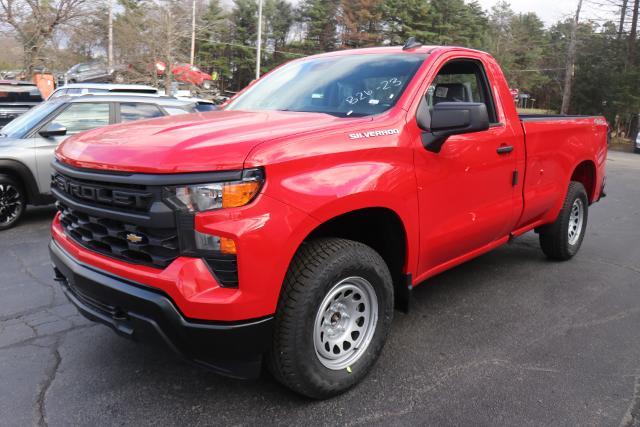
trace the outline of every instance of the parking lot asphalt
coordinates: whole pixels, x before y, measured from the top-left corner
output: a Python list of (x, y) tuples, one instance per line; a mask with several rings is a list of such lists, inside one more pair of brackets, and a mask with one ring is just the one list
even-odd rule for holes
[(168, 352), (126, 341), (104, 326), (93, 324), (78, 315), (53, 280), (47, 249), (53, 207), (30, 209), (19, 226), (0, 235), (0, 425), (274, 425), (607, 425), (640, 426), (640, 155), (611, 151), (608, 164), (608, 197), (590, 209), (588, 232), (580, 253), (567, 263), (547, 262), (539, 248), (536, 234), (528, 234), (503, 247), (426, 282), (415, 290), (411, 313), (396, 313), (392, 333), (379, 362), (362, 384), (342, 396), (322, 402), (309, 401), (286, 390), (267, 375), (256, 381), (237, 381), (223, 378), (178, 360)]

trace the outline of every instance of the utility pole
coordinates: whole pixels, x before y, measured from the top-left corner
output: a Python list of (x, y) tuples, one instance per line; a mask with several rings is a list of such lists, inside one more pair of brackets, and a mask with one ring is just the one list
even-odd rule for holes
[(260, 78), (261, 55), (262, 35), (262, 18), (263, 0), (259, 0), (258, 5), (258, 18), (257, 41), (257, 48), (256, 71), (256, 79)]
[(562, 104), (560, 114), (567, 114), (569, 109), (571, 97), (572, 86), (575, 68), (576, 41), (577, 33), (577, 29), (579, 22), (579, 18), (583, 0), (579, 0), (574, 20), (572, 24), (568, 49), (563, 92)]
[(195, 43), (196, 21), (196, 0), (192, 0), (192, 26), (191, 41), (190, 60), (190, 64), (194, 66), (195, 54)]
[(621, 38), (624, 31), (625, 17), (626, 19), (627, 10), (628, 0), (623, 0), (623, 2), (621, 8), (621, 13), (619, 25), (618, 30), (618, 39), (620, 39)]
[(113, 0), (108, 0), (108, 66), (110, 69), (113, 68), (114, 63), (113, 52)]
[(628, 65), (633, 66), (636, 64), (636, 46), (637, 28), (640, 9), (640, 0), (635, 0), (634, 2), (631, 28), (630, 30), (628, 42)]

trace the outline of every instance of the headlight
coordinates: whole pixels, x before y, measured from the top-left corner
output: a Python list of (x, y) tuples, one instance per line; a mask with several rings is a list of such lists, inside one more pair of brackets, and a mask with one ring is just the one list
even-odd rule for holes
[(242, 180), (238, 181), (209, 183), (167, 188), (168, 195), (167, 199), (177, 205), (177, 206), (190, 212), (202, 212), (225, 208), (238, 207), (243, 206), (251, 202), (259, 192), (264, 181), (264, 174), (262, 169), (249, 169), (244, 171)]

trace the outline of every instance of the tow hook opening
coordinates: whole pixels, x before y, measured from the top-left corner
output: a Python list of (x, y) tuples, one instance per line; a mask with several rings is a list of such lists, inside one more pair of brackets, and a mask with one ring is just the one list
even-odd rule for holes
[(118, 307), (116, 307), (112, 315), (112, 319), (115, 321), (119, 321), (119, 322), (123, 321), (127, 321), (129, 319), (127, 314), (125, 311)]

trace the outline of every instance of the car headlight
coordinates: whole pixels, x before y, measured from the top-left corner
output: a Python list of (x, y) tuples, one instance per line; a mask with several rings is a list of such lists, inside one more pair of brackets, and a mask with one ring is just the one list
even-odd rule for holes
[(246, 205), (252, 201), (259, 192), (264, 182), (264, 173), (262, 169), (248, 169), (243, 172), (242, 179), (238, 181), (207, 183), (167, 188), (167, 199), (182, 209), (192, 212), (202, 212), (225, 208), (239, 207)]

